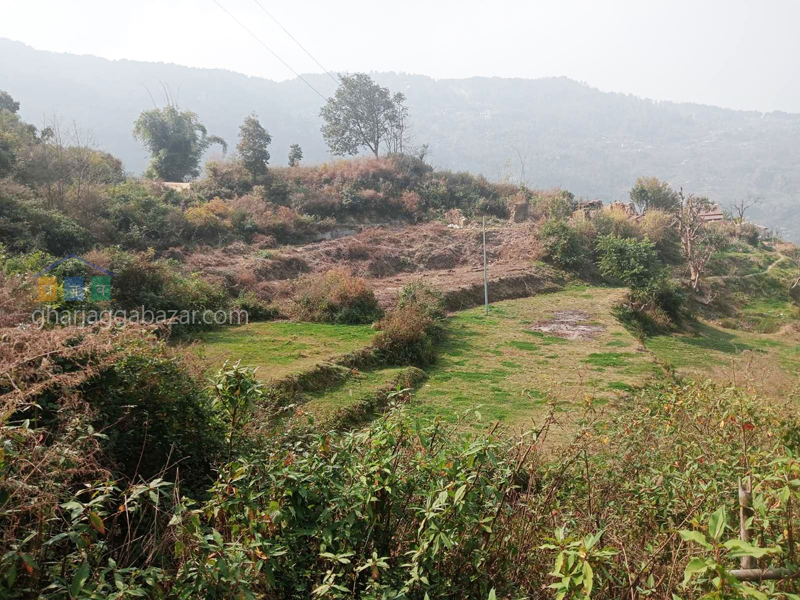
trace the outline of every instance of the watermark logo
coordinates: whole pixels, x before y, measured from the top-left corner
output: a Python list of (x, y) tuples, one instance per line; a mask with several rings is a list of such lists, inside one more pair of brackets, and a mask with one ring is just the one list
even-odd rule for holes
[[(64, 258), (51, 264), (36, 275), (38, 282), (38, 301), (43, 302), (58, 302), (58, 284), (57, 277), (45, 275), (60, 264), (72, 258), (82, 262), (102, 274), (98, 276), (91, 276), (89, 291), (92, 302), (104, 302), (111, 301), (111, 278), (114, 274), (74, 254), (70, 254)], [(85, 301), (86, 287), (83, 277), (64, 277), (64, 300), (69, 301)]]

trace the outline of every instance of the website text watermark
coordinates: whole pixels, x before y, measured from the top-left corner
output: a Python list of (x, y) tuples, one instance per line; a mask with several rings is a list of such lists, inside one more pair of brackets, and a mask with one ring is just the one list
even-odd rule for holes
[(32, 324), (40, 329), (50, 325), (85, 327), (105, 326), (110, 327), (123, 327), (127, 325), (162, 325), (166, 324), (190, 326), (212, 326), (249, 324), (249, 316), (247, 311), (237, 309), (223, 310), (152, 310), (143, 308), (131, 310), (74, 310), (46, 307), (32, 312)]

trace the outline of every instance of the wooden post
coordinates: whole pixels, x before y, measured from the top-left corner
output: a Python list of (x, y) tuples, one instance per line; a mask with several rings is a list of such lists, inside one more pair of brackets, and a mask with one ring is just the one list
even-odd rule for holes
[[(741, 569), (729, 571), (731, 575), (741, 581), (748, 581), (759, 582), (765, 580), (775, 580), (791, 578), (798, 574), (784, 568), (759, 569), (754, 557), (741, 557)], [(750, 543), (752, 534), (747, 525), (747, 521), (753, 515), (752, 500), (752, 477), (748, 476), (746, 480), (746, 488), (740, 477), (738, 483), (738, 488), (740, 512), (740, 537), (742, 541)]]
[[(750, 543), (751, 539), (751, 532), (746, 522), (753, 516), (752, 501), (752, 479), (749, 474), (746, 480), (746, 488), (743, 484), (742, 477), (738, 481), (738, 494), (740, 510), (740, 537), (742, 541)], [(741, 569), (746, 570), (757, 568), (756, 561), (753, 557), (741, 557)]]
[(485, 215), (483, 218), (483, 256), (484, 278), (485, 306), (485, 315), (489, 316), (488, 315), (489, 310), (488, 295), (488, 276), (487, 263), (486, 242)]

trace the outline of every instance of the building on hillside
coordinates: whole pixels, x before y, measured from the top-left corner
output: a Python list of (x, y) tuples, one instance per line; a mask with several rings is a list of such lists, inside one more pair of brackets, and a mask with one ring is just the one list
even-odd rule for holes
[(700, 217), (702, 218), (704, 222), (718, 222), (726, 220), (725, 214), (722, 209), (719, 205), (713, 205), (709, 210), (704, 212), (700, 213)]

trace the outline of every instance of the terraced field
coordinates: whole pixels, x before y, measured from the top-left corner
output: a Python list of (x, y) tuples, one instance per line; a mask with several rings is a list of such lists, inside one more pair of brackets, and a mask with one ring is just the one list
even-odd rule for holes
[(491, 306), (488, 318), (481, 307), (461, 312), (450, 317), (448, 326), (449, 336), (441, 349), (439, 361), (429, 372), (429, 379), (418, 391), (411, 409), (421, 415), (434, 416), (453, 421), (466, 409), (477, 407), (484, 419), (512, 427), (528, 425), (547, 412), (551, 402), (561, 414), (581, 412), (588, 402), (597, 408), (617, 399), (652, 375), (656, 367), (649, 354), (612, 316), (612, 307), (623, 295), (623, 289), (575, 287), (562, 292), (497, 303)]
[(367, 346), (375, 333), (369, 325), (345, 326), (313, 323), (280, 321), (255, 323), (208, 332), (201, 337), (196, 351), (213, 367), (217, 367), (227, 360), (241, 360), (244, 365), (259, 368), (258, 375), (265, 381), (274, 380), (303, 372), (322, 362)]
[[(767, 334), (729, 329), (702, 321), (686, 332), (648, 338), (643, 346), (614, 318), (613, 309), (626, 292), (620, 288), (574, 286), (559, 292), (493, 303), (487, 317), (482, 307), (451, 314), (446, 325), (447, 335), (440, 347), (438, 363), (427, 369), (427, 379), (414, 391), (409, 410), (422, 417), (454, 422), (468, 409), (479, 411), (486, 426), (499, 420), (501, 427), (512, 430), (528, 427), (553, 409), (566, 428), (589, 408), (611, 407), (666, 366), (685, 376), (731, 381), (777, 399), (800, 400), (800, 335), (791, 331)], [(344, 326), (270, 321), (205, 334), (197, 350), (212, 369), (228, 358), (259, 368), (259, 377), (268, 382), (307, 372), (316, 366), (369, 345), (374, 333), (370, 326)], [(324, 422), (342, 410), (391, 390), (404, 368), (396, 367), (353, 370), (337, 367), (339, 375), (303, 393), (299, 409)], [(783, 307), (762, 306), (762, 310), (775, 310), (782, 316)]]

